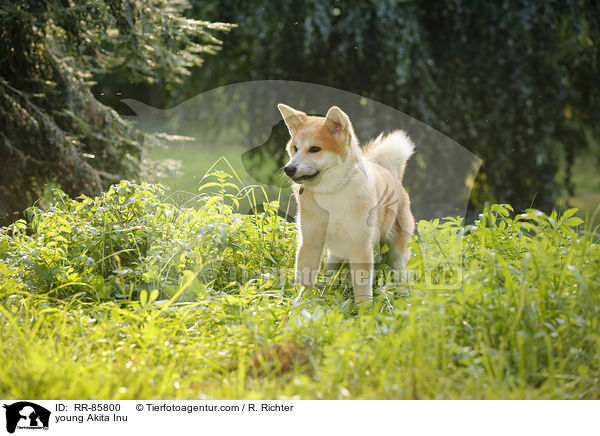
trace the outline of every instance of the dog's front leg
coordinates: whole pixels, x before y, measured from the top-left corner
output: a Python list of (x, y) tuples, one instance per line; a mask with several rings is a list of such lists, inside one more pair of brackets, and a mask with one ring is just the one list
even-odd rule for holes
[(296, 283), (297, 283), (307, 286), (314, 286), (316, 283), (319, 270), (320, 261), (324, 246), (324, 243), (319, 243), (315, 241), (304, 241), (299, 246), (296, 258), (295, 277)]
[(309, 215), (300, 213), (300, 232), (299, 244), (296, 257), (295, 274), (296, 283), (308, 286), (315, 286), (319, 270), (320, 262), (324, 247), (327, 225), (326, 216), (319, 214), (313, 214)]
[(372, 298), (373, 263), (373, 250), (368, 243), (364, 248), (357, 250), (357, 252), (350, 256), (350, 264), (355, 304), (359, 306), (367, 304)]

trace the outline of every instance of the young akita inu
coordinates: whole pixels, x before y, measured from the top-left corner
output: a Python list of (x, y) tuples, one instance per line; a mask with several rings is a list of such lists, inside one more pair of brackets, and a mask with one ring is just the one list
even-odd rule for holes
[(280, 103), (278, 107), (291, 135), (287, 150), (291, 158), (283, 170), (295, 182), (293, 186), (298, 206), (299, 245), (296, 258), (295, 275), (296, 282), (308, 286), (315, 286), (324, 245), (328, 250), (327, 264), (348, 260), (350, 264), (355, 303), (359, 304), (372, 298), (374, 246), (379, 241), (386, 242), (390, 249), (388, 264), (398, 271), (406, 266), (411, 252), (406, 246), (413, 234), (415, 226), (408, 194), (401, 184), (407, 161), (414, 151), (414, 144), (402, 130), (371, 141), (362, 152), (348, 116), (336, 106), (331, 107), (325, 117), (311, 116)]

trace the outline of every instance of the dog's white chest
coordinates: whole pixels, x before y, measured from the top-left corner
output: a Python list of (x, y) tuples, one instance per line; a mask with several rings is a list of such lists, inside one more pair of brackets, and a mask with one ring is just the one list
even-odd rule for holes
[(328, 221), (325, 242), (329, 250), (341, 257), (347, 258), (356, 250), (358, 245), (364, 244), (365, 238), (372, 239), (372, 229), (367, 225), (368, 207), (360, 202), (358, 198), (347, 197), (349, 195), (325, 195), (323, 196), (315, 195), (315, 199), (318, 205), (323, 209), (328, 212)]

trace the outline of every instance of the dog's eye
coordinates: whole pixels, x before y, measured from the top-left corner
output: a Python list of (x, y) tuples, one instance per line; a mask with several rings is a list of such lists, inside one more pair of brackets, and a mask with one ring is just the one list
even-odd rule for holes
[(315, 153), (321, 151), (321, 148), (316, 146), (313, 146), (309, 148), (309, 152), (311, 153)]
[(293, 148), (294, 152), (297, 152), (298, 150), (297, 146), (294, 145)]

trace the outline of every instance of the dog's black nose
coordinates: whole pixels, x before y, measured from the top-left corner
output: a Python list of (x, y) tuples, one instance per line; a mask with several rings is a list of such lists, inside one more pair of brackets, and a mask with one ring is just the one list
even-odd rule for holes
[(292, 176), (296, 173), (296, 167), (294, 166), (285, 166), (284, 169), (284, 173), (285, 171), (286, 175), (291, 177)]

